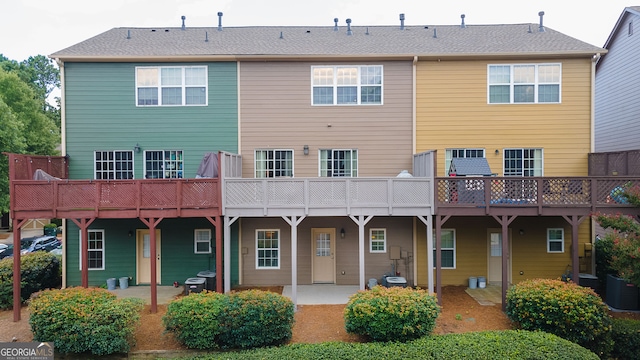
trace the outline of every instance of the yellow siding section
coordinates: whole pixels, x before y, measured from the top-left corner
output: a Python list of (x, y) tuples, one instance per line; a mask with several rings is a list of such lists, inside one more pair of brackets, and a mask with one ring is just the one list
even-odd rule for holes
[[(503, 172), (503, 148), (544, 148), (544, 176), (587, 176), (591, 131), (591, 63), (590, 59), (574, 59), (568, 60), (544, 59), (535, 61), (422, 61), (417, 64), (417, 100), (416, 136), (417, 152), (438, 149), (438, 176), (445, 176), (445, 148), (484, 148), (488, 162), (493, 172), (501, 176)], [(516, 63), (561, 63), (561, 104), (487, 104), (487, 73), (489, 64), (511, 64)]]

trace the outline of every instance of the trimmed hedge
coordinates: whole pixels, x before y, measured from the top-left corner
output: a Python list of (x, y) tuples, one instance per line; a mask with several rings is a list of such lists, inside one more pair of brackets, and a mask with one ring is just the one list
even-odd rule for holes
[(526, 359), (595, 360), (597, 356), (588, 350), (552, 334), (519, 330), (494, 331), (428, 336), (405, 343), (393, 342), (355, 343), (329, 342), (318, 344), (297, 344), (275, 348), (258, 349), (249, 351), (227, 352), (197, 357), (201, 359), (262, 359), (266, 360), (295, 359), (305, 360), (314, 359), (360, 359), (411, 360), (436, 359), (449, 360), (464, 359), (479, 360)]
[(388, 287), (376, 286), (368, 291), (361, 291), (351, 296), (344, 312), (346, 332), (367, 336), (376, 341), (407, 341), (421, 337), (432, 332), (435, 326), (440, 310), (435, 297), (428, 294), (426, 290), (397, 287)]
[(170, 303), (163, 319), (166, 329), (174, 333), (177, 339), (189, 348), (202, 349), (231, 348), (250, 348), (283, 344), (291, 338), (294, 319), (294, 303), (286, 297), (272, 292), (256, 290), (248, 290), (227, 294), (221, 294), (210, 292), (194, 293)]
[(640, 321), (628, 319), (612, 319), (612, 326), (611, 337), (615, 343), (609, 354), (610, 359), (611, 358), (623, 360), (624, 359), (637, 359), (640, 354)]
[(129, 351), (134, 342), (133, 333), (138, 322), (143, 305), (143, 300), (133, 298), (119, 299), (113, 294), (104, 289), (75, 287), (61, 290), (45, 290), (32, 299), (29, 306), (30, 314), (29, 322), (34, 337), (34, 341), (53, 342), (56, 350), (62, 353), (68, 353), (102, 355), (117, 353), (125, 353)]
[[(21, 256), (21, 302), (25, 302), (32, 294), (45, 289), (61, 287), (61, 269), (60, 260), (54, 255), (47, 252), (42, 252), (38, 251)], [(13, 256), (0, 260), (0, 310), (10, 309), (13, 308)]]
[(608, 340), (608, 334), (611, 330), (611, 323), (607, 307), (601, 299), (592, 289), (579, 286), (574, 283), (548, 279), (535, 279), (523, 281), (511, 287), (507, 293), (506, 315), (524, 330), (539, 330), (554, 334), (585, 347), (601, 355), (608, 353), (612, 344)]

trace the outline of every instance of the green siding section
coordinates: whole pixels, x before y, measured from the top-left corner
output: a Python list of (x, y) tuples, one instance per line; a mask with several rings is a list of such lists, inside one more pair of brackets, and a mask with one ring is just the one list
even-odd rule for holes
[[(193, 179), (204, 153), (221, 150), (238, 153), (238, 131), (237, 66), (235, 62), (217, 62), (213, 63), (172, 63), (168, 64), (134, 63), (65, 63), (66, 149), (70, 159), (70, 179), (94, 179), (94, 150), (132, 150), (137, 143), (142, 151), (134, 155), (134, 175), (137, 180), (143, 177), (143, 150), (184, 150), (184, 177)], [(208, 106), (142, 107), (137, 107), (135, 99), (135, 66), (159, 66), (163, 65), (175, 66), (188, 65), (207, 65), (209, 81), (208, 88)]]
[[(161, 285), (172, 285), (175, 280), (183, 285), (187, 278), (196, 277), (198, 272), (205, 270), (215, 271), (215, 228), (207, 219), (195, 218), (193, 219), (165, 219), (158, 225), (161, 235)], [(136, 229), (148, 229), (143, 223), (136, 219), (126, 220), (97, 220), (91, 224), (90, 229), (100, 229), (105, 231), (105, 270), (89, 270), (89, 286), (99, 286), (106, 283), (107, 278), (129, 276), (133, 278), (131, 285), (136, 284), (136, 238), (127, 236), (130, 230), (135, 234)], [(79, 286), (81, 282), (81, 273), (79, 269), (79, 229), (72, 221), (67, 221), (67, 236), (65, 245), (67, 270), (67, 286)], [(194, 254), (194, 229), (210, 229), (212, 234), (212, 254)]]

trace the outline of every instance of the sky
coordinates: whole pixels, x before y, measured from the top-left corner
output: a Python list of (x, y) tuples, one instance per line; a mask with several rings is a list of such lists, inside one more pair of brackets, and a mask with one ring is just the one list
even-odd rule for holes
[(541, 0), (533, 1), (511, 0), (275, 0), (43, 0), (0, 0), (0, 53), (10, 59), (20, 61), (36, 55), (48, 55), (116, 27), (181, 27), (181, 16), (186, 16), (186, 27), (217, 27), (218, 21), (217, 12), (224, 12), (222, 26), (333, 26), (333, 19), (338, 17), (340, 26), (346, 26), (345, 20), (351, 17), (353, 26), (379, 25), (400, 25), (399, 14), (405, 13), (405, 25), (452, 25), (460, 23), (460, 15), (465, 13), (465, 24), (510, 24), (539, 22), (538, 11), (545, 11), (543, 25), (595, 46), (603, 46), (625, 6), (640, 5), (640, 0), (635, 3), (619, 0)]

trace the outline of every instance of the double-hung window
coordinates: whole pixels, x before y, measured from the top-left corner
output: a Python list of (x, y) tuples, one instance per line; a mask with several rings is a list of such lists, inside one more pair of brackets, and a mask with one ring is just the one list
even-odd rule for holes
[(321, 177), (357, 177), (357, 149), (324, 149), (320, 151), (319, 173)]
[(280, 231), (276, 229), (258, 229), (256, 232), (256, 269), (280, 269), (280, 242), (279, 235)]
[(167, 66), (165, 67), (136, 67), (136, 102), (137, 106), (184, 106), (207, 105), (207, 66)]
[(133, 151), (94, 151), (94, 173), (95, 179), (102, 180), (125, 179), (133, 179)]
[(543, 151), (539, 148), (534, 148), (512, 149), (508, 148), (504, 150), (504, 176), (543, 176)]
[(144, 171), (146, 179), (162, 179), (183, 178), (183, 152), (180, 150), (155, 150), (153, 151), (145, 151), (144, 154), (145, 161), (144, 162)]
[[(456, 265), (456, 234), (455, 229), (441, 229), (441, 268), (446, 269), (455, 269)], [(436, 239), (434, 233), (433, 242), (433, 254), (434, 268), (436, 265)]]
[[(104, 230), (100, 230), (88, 229), (88, 270), (105, 270), (105, 234)], [(82, 270), (82, 231), (79, 231), (79, 269)]]
[(364, 65), (356, 66), (346, 65), (344, 66), (312, 66), (312, 105), (381, 105), (383, 102), (383, 65)]
[(445, 173), (449, 173), (450, 166), (453, 158), (485, 158), (485, 150), (480, 148), (453, 148), (451, 149), (445, 149)]
[(255, 150), (255, 178), (293, 177), (293, 150), (269, 149), (271, 150)]
[(561, 103), (561, 64), (555, 63), (544, 63), (546, 64), (488, 65), (488, 103), (494, 104), (527, 103)]
[(370, 253), (386, 253), (386, 229), (370, 229)]
[(564, 229), (560, 228), (547, 228), (547, 253), (564, 253)]
[(194, 254), (210, 254), (212, 251), (211, 240), (211, 229), (194, 229)]

